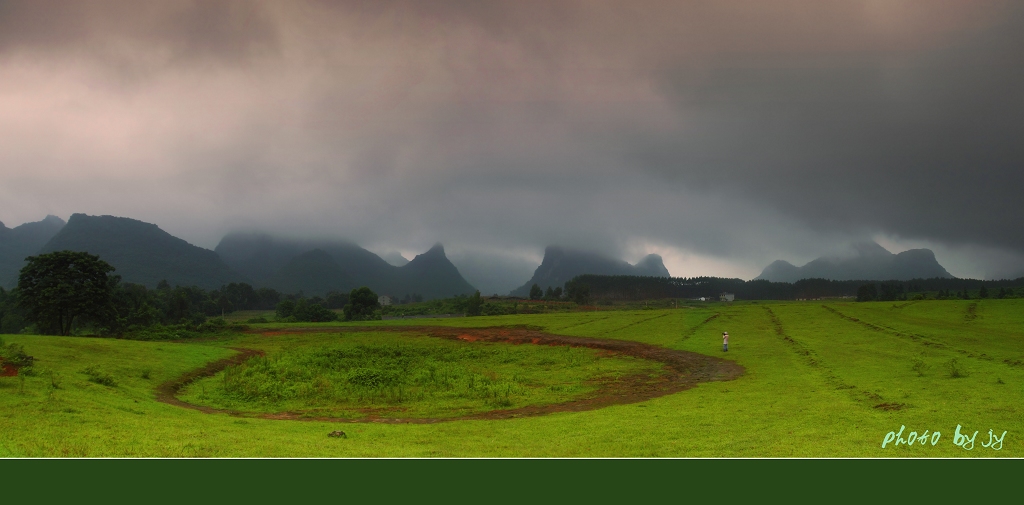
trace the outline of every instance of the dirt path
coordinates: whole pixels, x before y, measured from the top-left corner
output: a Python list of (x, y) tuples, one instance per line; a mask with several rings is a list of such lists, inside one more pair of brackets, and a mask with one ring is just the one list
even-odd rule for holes
[(244, 348), (231, 348), (239, 353), (231, 357), (208, 363), (204, 366), (193, 370), (175, 379), (163, 383), (156, 388), (156, 400), (163, 403), (200, 411), (206, 413), (220, 413), (225, 411), (218, 409), (196, 405), (179, 400), (175, 395), (186, 385), (197, 379), (212, 376), (231, 365), (238, 365), (252, 357), (265, 355), (264, 351)]
[(664, 364), (664, 373), (655, 380), (646, 375), (631, 376), (604, 383), (590, 396), (562, 403), (493, 411), (449, 418), (406, 418), (384, 417), (369, 411), (367, 416), (358, 419), (310, 416), (301, 412), (291, 412), (268, 414), (251, 414), (196, 405), (181, 401), (175, 396), (179, 390), (190, 382), (199, 378), (211, 376), (230, 365), (238, 364), (255, 355), (263, 355), (262, 351), (247, 349), (235, 349), (241, 353), (230, 358), (214, 362), (161, 385), (156, 392), (158, 401), (207, 413), (224, 413), (237, 416), (287, 420), (324, 421), (348, 423), (368, 422), (425, 424), (461, 420), (488, 420), (535, 416), (559, 412), (573, 412), (593, 410), (613, 405), (636, 403), (692, 388), (702, 382), (733, 380), (744, 373), (743, 367), (731, 361), (686, 351), (681, 351), (632, 341), (552, 335), (534, 329), (509, 327), (464, 329), (428, 326), (381, 328), (377, 327), (333, 329), (319, 328), (302, 328), (260, 333), (269, 337), (289, 333), (324, 333), (333, 330), (343, 333), (363, 331), (406, 332), (453, 340), (494, 342), (539, 345), (585, 347), (604, 351), (612, 355), (623, 355), (656, 361)]

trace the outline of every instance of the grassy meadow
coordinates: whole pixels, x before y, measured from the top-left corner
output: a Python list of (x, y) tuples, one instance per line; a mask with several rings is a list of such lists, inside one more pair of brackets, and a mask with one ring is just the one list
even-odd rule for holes
[(603, 357), (595, 350), (586, 348), (455, 341), (398, 333), (369, 331), (356, 333), (285, 334), (277, 336), (269, 347), (264, 336), (249, 336), (235, 340), (232, 345), (264, 350), (267, 354), (230, 367), (212, 377), (197, 380), (188, 385), (178, 397), (190, 403), (241, 413), (301, 412), (301, 416), (357, 419), (369, 417), (449, 418), (491, 411), (565, 402), (595, 392), (598, 383), (633, 374), (660, 375), (660, 363), (625, 356)]
[[(732, 381), (701, 383), (696, 388), (637, 403), (614, 405), (596, 410), (497, 420), (460, 420), (421, 424), (353, 423), (275, 419), (202, 412), (155, 401), (157, 386), (205, 364), (235, 355), (234, 347), (265, 351), (267, 365), (255, 361), (190, 384), (178, 397), (200, 404), (256, 413), (293, 410), (301, 404), (338, 413), (383, 392), (388, 376), (359, 382), (355, 369), (398, 369), (422, 382), (403, 401), (375, 396), (382, 407), (398, 405), (418, 415), (443, 417), (445, 409), (472, 411), (498, 407), (494, 395), (470, 393), (468, 386), (430, 389), (429, 370), (445, 368), (456, 384), (520, 386), (508, 401), (550, 403), (588, 393), (594, 379), (656, 370), (650, 361), (605, 358), (592, 350), (477, 342), (458, 343), (390, 331), (337, 332), (346, 323), (252, 325), (263, 330), (322, 327), (322, 333), (248, 334), (184, 343), (4, 334), (5, 341), (22, 345), (36, 360), (30, 376), (0, 377), (0, 456), (228, 457), (247, 456), (408, 457), (412, 456), (721, 457), (1022, 457), (1024, 446), (1024, 299), (860, 303), (833, 301), (711, 303), (701, 307), (581, 312), (362, 323), (371, 326), (421, 326), (426, 324), (463, 327), (529, 325), (553, 334), (634, 341), (728, 358), (745, 367), (747, 373)], [(279, 396), (233, 394), (225, 384), (243, 380), (244, 371), (251, 386), (282, 387)], [(929, 442), (881, 446), (888, 432), (899, 432), (903, 439), (929, 431)], [(312, 363), (328, 354), (340, 360), (307, 377)], [(730, 351), (721, 352), (721, 331), (730, 332)], [(956, 436), (957, 425), (968, 437), (978, 431), (973, 446)], [(317, 389), (315, 377), (327, 377), (330, 385)], [(347, 438), (326, 437), (333, 430), (345, 430)]]

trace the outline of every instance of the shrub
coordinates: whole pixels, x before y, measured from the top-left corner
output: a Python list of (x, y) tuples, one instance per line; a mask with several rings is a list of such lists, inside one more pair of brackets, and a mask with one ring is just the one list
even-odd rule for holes
[(34, 361), (34, 357), (27, 355), (24, 350), (23, 346), (13, 343), (5, 345), (3, 340), (0, 338), (0, 361), (8, 363), (16, 367), (31, 367)]
[(916, 372), (919, 377), (923, 377), (926, 371), (931, 367), (921, 359), (916, 359), (911, 369)]
[(277, 304), (276, 309), (276, 315), (277, 319), (285, 319), (291, 316), (295, 308), (295, 302), (291, 300), (284, 300)]
[(99, 370), (93, 365), (82, 370), (82, 373), (88, 376), (88, 381), (105, 386), (111, 387), (115, 387), (117, 386), (116, 382), (112, 376)]
[(355, 385), (370, 388), (388, 387), (396, 385), (402, 381), (402, 377), (397, 372), (390, 370), (363, 368), (357, 368), (349, 374), (348, 381)]
[(961, 378), (969, 376), (969, 372), (965, 365), (960, 362), (958, 358), (954, 358), (947, 362), (946, 365), (950, 378)]
[(294, 317), (296, 321), (307, 322), (327, 322), (337, 320), (337, 314), (329, 309), (325, 308), (318, 303), (312, 303), (308, 302), (304, 299), (300, 299), (295, 305), (291, 317)]

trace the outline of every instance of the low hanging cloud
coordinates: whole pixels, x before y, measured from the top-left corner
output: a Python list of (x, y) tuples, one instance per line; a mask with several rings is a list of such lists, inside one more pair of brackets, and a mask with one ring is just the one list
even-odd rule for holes
[[(1024, 185), (1024, 151), (1014, 132), (1024, 131), (1024, 9), (1011, 2), (896, 1), (658, 2), (546, 1), (449, 2), (427, 1), (320, 2), (1, 2), (0, 13), (0, 219), (9, 225), (72, 212), (124, 215), (148, 221), (207, 248), (232, 229), (255, 229), (294, 235), (347, 237), (375, 250), (400, 250), (410, 256), (441, 240), (451, 256), (486, 278), (487, 257), (517, 273), (549, 244), (602, 250), (634, 261), (647, 252), (662, 252), (673, 275), (756, 275), (771, 259), (806, 261), (842, 242), (883, 235), (947, 250), (939, 259), (955, 273), (1012, 272), (1024, 251), (1024, 226), (1015, 196)], [(966, 260), (980, 249), (992, 252), (982, 265)]]

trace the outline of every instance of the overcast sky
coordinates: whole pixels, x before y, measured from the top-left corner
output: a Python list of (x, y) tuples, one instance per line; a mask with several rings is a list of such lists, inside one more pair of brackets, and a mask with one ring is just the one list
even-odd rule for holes
[(251, 230), (352, 239), (372, 250), (412, 256), (441, 241), (455, 262), (530, 273), (549, 244), (605, 251), (631, 261), (655, 251), (675, 276), (716, 275), (751, 278), (775, 258), (799, 264), (856, 240), (875, 239), (894, 252), (928, 246), (955, 276), (996, 277), (1024, 274), (1024, 141), (1024, 9), (1020, 2), (966, 0), (776, 1), (364, 1), (24, 2), (0, 0), (0, 220), (10, 227), (48, 215), (111, 214), (149, 221), (197, 245), (212, 248), (228, 230)]

